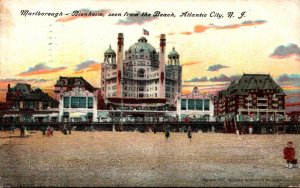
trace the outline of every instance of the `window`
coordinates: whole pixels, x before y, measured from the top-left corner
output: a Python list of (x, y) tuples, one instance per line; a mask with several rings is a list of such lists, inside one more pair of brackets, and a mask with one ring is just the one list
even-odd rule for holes
[(88, 108), (93, 108), (93, 97), (88, 97)]
[(194, 100), (193, 99), (189, 99), (188, 102), (188, 110), (194, 110), (195, 108)]
[(69, 101), (69, 97), (64, 97), (63, 100), (63, 108), (69, 108), (69, 104), (70, 106)]
[(204, 109), (205, 111), (209, 111), (209, 106), (210, 100), (209, 99), (205, 99), (204, 102)]
[(201, 99), (196, 99), (196, 110), (203, 110), (203, 100)]
[(145, 70), (143, 69), (139, 69), (137, 75), (138, 77), (143, 78), (145, 77)]
[(86, 108), (86, 97), (71, 97), (71, 108)]
[(79, 106), (79, 98), (77, 97), (72, 97), (71, 100), (71, 108), (78, 108)]
[(186, 99), (181, 99), (181, 110), (186, 110)]
[(86, 98), (84, 97), (79, 97), (79, 108), (86, 108)]

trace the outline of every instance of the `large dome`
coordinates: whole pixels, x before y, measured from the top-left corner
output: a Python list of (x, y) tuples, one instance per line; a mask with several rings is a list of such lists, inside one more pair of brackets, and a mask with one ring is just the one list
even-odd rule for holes
[(146, 52), (150, 53), (152, 52), (156, 52), (155, 48), (151, 45), (152, 44), (147, 43), (147, 39), (144, 37), (142, 37), (138, 39), (138, 43), (136, 43), (130, 46), (130, 48), (128, 50), (129, 53), (138, 52)]

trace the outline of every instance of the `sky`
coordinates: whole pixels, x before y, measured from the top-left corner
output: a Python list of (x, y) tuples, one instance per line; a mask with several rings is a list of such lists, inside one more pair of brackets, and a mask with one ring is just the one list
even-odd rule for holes
[[(180, 61), (183, 68), (183, 93), (189, 93), (195, 85), (204, 93), (216, 94), (220, 90), (225, 89), (232, 80), (236, 80), (245, 73), (255, 73), (270, 74), (273, 78), (284, 90), (287, 94), (287, 107), (291, 111), (300, 109), (300, 2), (296, 0), (284, 1), (216, 1), (194, 1), (190, 0), (182, 1), (162, 1), (158, 0), (150, 1), (141, 0), (110, 1), (94, 0), (86, 1), (70, 0), (66, 1), (60, 0), (22, 0), (1, 0), (0, 6), (0, 101), (4, 101), (8, 82), (12, 85), (26, 82), (36, 88), (38, 87), (51, 94), (54, 84), (60, 76), (82, 76), (95, 87), (100, 87), (100, 73), (99, 68), (104, 59), (104, 51), (110, 46), (116, 51), (118, 33), (123, 33), (125, 49), (127, 49), (143, 35), (143, 29), (149, 30), (149, 36), (145, 36), (150, 44), (159, 50), (159, 34), (166, 34), (168, 53), (174, 47), (180, 55)], [(27, 10), (31, 12), (58, 13), (47, 16), (20, 15)], [(82, 13), (95, 13), (101, 16), (71, 16), (76, 9)], [(170, 17), (153, 17), (155, 11), (170, 15)], [(189, 13), (206, 15), (201, 17), (189, 17)], [(140, 16), (144, 12), (151, 14), (151, 16)], [(138, 14), (139, 16), (127, 16), (131, 14)], [(229, 16), (228, 12), (233, 12), (233, 16)]]

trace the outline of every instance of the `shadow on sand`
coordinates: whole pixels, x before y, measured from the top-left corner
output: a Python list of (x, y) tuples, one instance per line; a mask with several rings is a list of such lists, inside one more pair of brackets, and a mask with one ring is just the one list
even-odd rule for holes
[(4, 139), (15, 138), (28, 138), (32, 136), (33, 135), (28, 135), (21, 137), (22, 136), (13, 135), (11, 136), (0, 136), (0, 139)]

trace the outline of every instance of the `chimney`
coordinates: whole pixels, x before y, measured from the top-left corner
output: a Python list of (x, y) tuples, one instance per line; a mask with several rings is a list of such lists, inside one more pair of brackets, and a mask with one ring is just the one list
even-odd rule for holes
[(121, 52), (122, 48), (124, 44), (124, 42), (123, 33), (118, 33), (118, 52)]
[(166, 45), (166, 38), (165, 34), (161, 34), (160, 39), (160, 52), (161, 50), (160, 54), (161, 52), (164, 53)]
[(124, 44), (124, 40), (123, 33), (118, 33), (118, 41), (117, 46), (118, 44), (117, 57), (117, 70), (116, 68), (117, 74), (117, 78), (116, 91), (116, 95), (119, 97), (121, 97), (122, 93), (122, 85), (121, 80), (122, 82), (123, 66), (123, 58)]
[(165, 34), (161, 34), (160, 37), (160, 44), (159, 61), (160, 61), (159, 66), (160, 77), (159, 80), (159, 97), (161, 98), (165, 98), (165, 75), (166, 77), (165, 70), (165, 58), (166, 40), (166, 36)]

